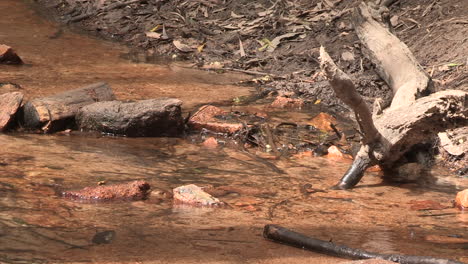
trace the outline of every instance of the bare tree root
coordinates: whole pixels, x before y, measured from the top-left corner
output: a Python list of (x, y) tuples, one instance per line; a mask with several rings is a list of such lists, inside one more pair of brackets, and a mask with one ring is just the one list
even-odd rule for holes
[(441, 259), (424, 256), (414, 256), (394, 254), (383, 254), (375, 253), (340, 245), (337, 245), (331, 242), (312, 238), (277, 225), (266, 225), (264, 228), (263, 236), (268, 239), (272, 240), (276, 242), (283, 243), (300, 248), (304, 248), (312, 251), (344, 258), (359, 259), (366, 259), (377, 258), (404, 264), (463, 264), (462, 262), (446, 259)]
[(321, 69), (329, 81), (337, 96), (353, 110), (362, 133), (362, 145), (352, 165), (335, 187), (339, 189), (349, 189), (356, 185), (362, 178), (365, 170), (372, 165), (378, 164), (387, 169), (392, 168), (399, 159), (413, 146), (424, 141), (437, 133), (447, 129), (467, 125), (468, 123), (468, 93), (456, 90), (449, 90), (429, 95), (433, 88), (431, 79), (418, 63), (406, 45), (402, 42), (380, 23), (374, 20), (371, 14), (372, 10), (364, 3), (354, 10), (353, 21), (357, 34), (365, 47), (367, 55), (376, 66), (378, 74), (392, 88), (394, 95), (390, 108), (384, 110), (383, 114), (372, 116), (371, 111), (357, 91), (349, 76), (338, 68), (322, 46), (320, 50)]

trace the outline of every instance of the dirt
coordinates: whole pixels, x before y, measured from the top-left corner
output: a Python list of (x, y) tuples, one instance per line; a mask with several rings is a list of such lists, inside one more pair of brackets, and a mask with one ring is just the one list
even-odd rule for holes
[[(370, 102), (377, 97), (382, 97), (387, 104), (391, 100), (390, 88), (374, 73), (372, 64), (362, 55), (361, 46), (350, 21), (352, 10), (360, 1), (263, 1), (223, 1), (219, 0), (201, 1), (170, 1), (144, 0), (113, 9), (115, 1), (96, 1), (34, 0), (50, 11), (54, 11), (58, 20), (105, 38), (124, 42), (133, 49), (126, 57), (142, 62), (157, 62), (165, 58), (169, 60), (182, 60), (191, 62), (193, 67), (220, 72), (233, 70), (256, 74), (254, 81), (261, 84), (264, 89), (287, 91), (313, 102), (319, 100), (332, 110), (341, 111), (347, 109), (333, 94), (323, 77), (319, 75), (318, 52), (320, 45), (324, 45), (341, 67), (355, 79), (359, 90)], [(390, 16), (397, 36), (407, 44), (423, 67), (434, 79), (437, 90), (452, 89), (468, 90), (468, 71), (466, 55), (468, 51), (467, 2), (453, 0), (431, 1), (418, 0), (414, 1), (399, 1), (391, 7)], [(94, 14), (83, 19), (76, 20), (84, 14)]]

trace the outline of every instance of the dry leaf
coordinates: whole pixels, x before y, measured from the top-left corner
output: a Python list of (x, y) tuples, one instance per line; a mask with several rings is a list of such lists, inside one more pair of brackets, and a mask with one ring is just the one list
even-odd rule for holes
[(191, 47), (183, 43), (178, 40), (173, 40), (173, 43), (174, 45), (179, 51), (184, 52), (191, 52), (194, 50)]
[(160, 39), (162, 34), (154, 32), (146, 32), (146, 36), (150, 38), (159, 39)]
[(244, 49), (243, 44), (240, 38), (239, 40), (239, 48), (240, 56), (242, 57), (246, 56), (245, 50)]

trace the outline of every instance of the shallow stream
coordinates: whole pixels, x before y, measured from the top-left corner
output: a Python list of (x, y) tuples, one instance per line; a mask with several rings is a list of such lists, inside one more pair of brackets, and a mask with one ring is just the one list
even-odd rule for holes
[[(171, 138), (135, 138), (105, 137), (93, 134), (41, 135), (10, 133), (0, 135), (0, 263), (319, 263), (336, 263), (343, 260), (266, 241), (261, 235), (264, 224), (275, 223), (324, 240), (376, 252), (434, 256), (468, 262), (468, 215), (451, 206), (457, 190), (468, 188), (468, 179), (457, 178), (444, 169), (436, 168), (415, 183), (407, 184), (384, 183), (378, 173), (368, 173), (358, 187), (350, 191), (336, 191), (328, 189), (339, 180), (350, 164), (320, 157), (284, 158), (278, 160), (256, 157), (229, 147), (211, 150), (183, 139)], [(12, 46), (27, 64), (19, 67), (0, 66), (0, 83), (11, 82), (21, 85), (21, 91), (29, 98), (48, 95), (100, 81), (108, 81), (119, 99), (138, 99), (168, 96), (180, 98), (187, 112), (199, 104), (229, 102), (235, 97), (250, 95), (253, 89), (232, 85), (246, 76), (222, 75), (186, 69), (182, 66), (135, 63), (121, 58), (128, 48), (65, 30), (58, 38), (50, 38), (60, 29), (57, 25), (37, 15), (32, 7), (19, 0), (1, 0), (0, 10), (9, 10), (0, 16), (0, 43)], [(142, 178), (152, 185), (152, 195), (145, 201), (109, 203), (80, 203), (64, 199), (55, 194), (57, 189), (77, 189), (87, 186), (95, 186), (99, 182), (118, 183)], [(206, 187), (221, 187), (234, 190), (218, 198), (230, 204), (229, 208), (197, 208), (175, 205), (167, 194), (175, 187), (191, 183)], [(429, 203), (423, 201), (433, 201), (447, 208), (432, 210), (418, 210), (415, 205)], [(0, 93), (18, 89), (10, 86), (2, 86)]]

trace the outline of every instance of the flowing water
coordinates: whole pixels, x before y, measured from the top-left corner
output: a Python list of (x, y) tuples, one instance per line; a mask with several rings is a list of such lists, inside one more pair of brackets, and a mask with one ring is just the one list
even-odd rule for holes
[[(416, 183), (399, 185), (384, 183), (378, 173), (368, 173), (358, 187), (350, 191), (336, 191), (328, 189), (341, 178), (349, 164), (318, 157), (308, 157), (273, 160), (254, 156), (228, 147), (211, 150), (183, 139), (171, 138), (136, 138), (104, 137), (92, 134), (41, 135), (11, 133), (0, 135), (0, 263), (325, 263), (338, 263), (340, 259), (265, 241), (261, 235), (264, 224), (279, 224), (314, 237), (376, 252), (427, 255), (468, 261), (468, 239), (468, 215), (451, 206), (457, 191), (468, 187), (467, 179), (457, 178), (442, 169), (435, 169)], [(121, 59), (127, 48), (67, 31), (54, 40), (49, 37), (57, 31), (57, 25), (40, 17), (27, 4), (17, 0), (1, 0), (0, 5), (0, 42), (14, 47), (28, 64), (20, 67), (0, 66), (0, 82), (18, 83), (28, 98), (52, 94), (98, 81), (108, 81), (119, 99), (136, 99), (170, 96), (181, 98), (187, 111), (202, 103), (231, 101), (233, 97), (250, 95), (249, 88), (229, 85), (245, 77), (236, 75), (224, 76), (190, 70), (174, 65), (137, 64)], [(114, 183), (136, 180), (144, 179), (153, 186), (150, 198), (144, 201), (109, 203), (80, 203), (64, 199), (56, 194), (57, 189), (78, 189), (101, 182)], [(206, 187), (234, 190), (218, 197), (230, 205), (226, 208), (197, 208), (175, 205), (167, 194), (172, 188), (191, 183)], [(434, 210), (415, 210), (416, 201), (436, 201), (447, 208)]]

